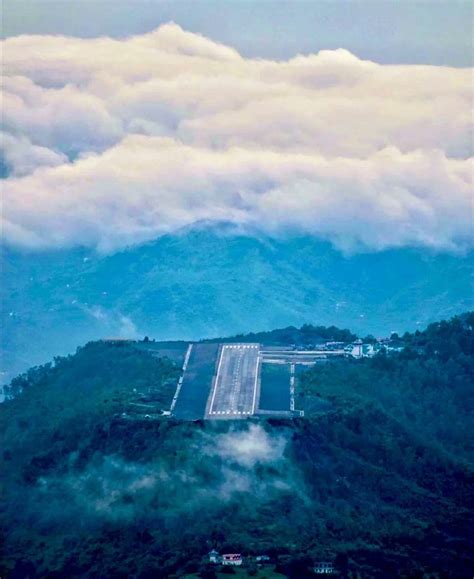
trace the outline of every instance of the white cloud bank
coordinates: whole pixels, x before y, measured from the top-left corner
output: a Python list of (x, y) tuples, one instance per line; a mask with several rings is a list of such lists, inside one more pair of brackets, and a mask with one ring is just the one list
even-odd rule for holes
[(3, 159), (10, 176), (3, 182), (3, 236), (9, 244), (40, 248), (84, 245), (108, 252), (195, 224), (229, 222), (242, 227), (276, 234), (303, 233), (328, 239), (347, 250), (418, 245), (451, 250), (469, 247), (472, 242), (472, 94), (470, 70), (427, 66), (389, 66), (361, 60), (344, 50), (327, 51), (282, 62), (245, 59), (234, 50), (168, 24), (151, 33), (122, 40), (27, 36), (3, 40), (5, 78), (3, 92)]

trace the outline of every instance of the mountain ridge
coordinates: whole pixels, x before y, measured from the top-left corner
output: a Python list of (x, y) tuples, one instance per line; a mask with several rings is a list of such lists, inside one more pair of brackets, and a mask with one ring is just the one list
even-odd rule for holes
[(31, 365), (47, 361), (52, 355), (72, 352), (80, 343), (110, 335), (137, 337), (147, 334), (160, 339), (198, 339), (307, 323), (349, 327), (357, 333), (383, 335), (395, 331), (413, 330), (439, 318), (446, 318), (474, 307), (471, 279), (473, 253), (465, 255), (434, 254), (425, 250), (404, 249), (345, 256), (326, 243), (307, 237), (261, 239), (213, 230), (191, 230), (180, 236), (165, 236), (155, 242), (110, 255), (101, 256), (84, 249), (71, 251), (23, 253), (4, 248), (2, 263), (6, 283), (2, 292), (4, 335), (2, 339), (3, 369), (10, 377)]

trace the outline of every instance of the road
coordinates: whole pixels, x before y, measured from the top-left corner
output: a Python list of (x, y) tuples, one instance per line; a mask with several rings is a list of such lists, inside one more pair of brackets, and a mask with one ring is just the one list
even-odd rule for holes
[(259, 380), (259, 344), (222, 344), (216, 377), (210, 395), (206, 418), (244, 418), (255, 413), (258, 400)]

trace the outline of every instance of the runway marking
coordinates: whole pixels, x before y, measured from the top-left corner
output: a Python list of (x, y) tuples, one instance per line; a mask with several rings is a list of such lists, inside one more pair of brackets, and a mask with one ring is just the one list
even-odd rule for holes
[(290, 410), (293, 411), (295, 410), (295, 365), (293, 362), (290, 367)]
[(194, 344), (189, 344), (185, 357), (182, 368), (182, 373), (178, 381), (177, 388), (170, 407), (170, 412), (173, 412), (175, 407), (181, 390), (185, 372), (187, 368), (193, 345)]
[(255, 378), (252, 407), (252, 414), (256, 413), (255, 412), (256, 398), (258, 382), (259, 374), (260, 357), (258, 356), (257, 355), (257, 360)]

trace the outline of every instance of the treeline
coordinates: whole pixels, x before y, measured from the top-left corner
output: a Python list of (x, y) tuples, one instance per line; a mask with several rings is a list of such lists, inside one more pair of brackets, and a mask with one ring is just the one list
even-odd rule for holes
[(276, 330), (244, 334), (239, 334), (231, 337), (217, 338), (204, 341), (211, 342), (254, 342), (266, 345), (283, 346), (304, 346), (328, 341), (351, 342), (358, 337), (347, 329), (340, 329), (334, 326), (327, 327), (323, 326), (314, 326), (310, 324), (304, 324), (299, 328), (292, 326)]

